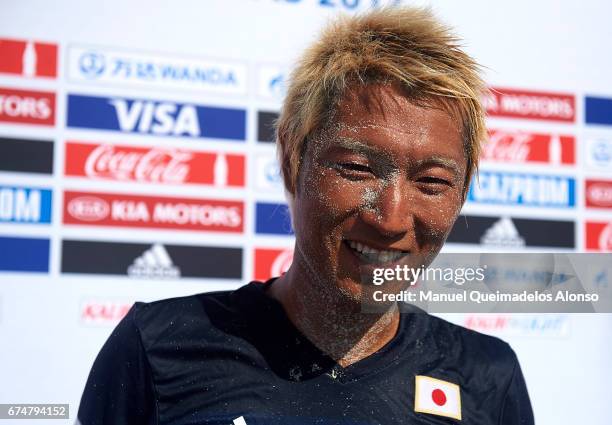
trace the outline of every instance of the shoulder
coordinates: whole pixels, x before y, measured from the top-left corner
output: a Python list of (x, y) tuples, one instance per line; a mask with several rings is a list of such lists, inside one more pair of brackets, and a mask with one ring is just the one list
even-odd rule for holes
[(514, 361), (514, 353), (509, 344), (499, 338), (481, 333), (450, 322), (442, 318), (430, 315), (432, 329), (437, 336), (439, 346), (447, 350), (457, 349), (457, 343), (461, 343), (462, 347), (471, 354), (479, 357), (510, 361)]
[(146, 303), (136, 302), (128, 314), (127, 320), (131, 320), (142, 340), (146, 351), (157, 344), (166, 344), (170, 341), (205, 340), (216, 332), (224, 328), (229, 324), (244, 321), (245, 311), (245, 305), (249, 300), (249, 292), (253, 291), (252, 284), (233, 290), (202, 293), (186, 296), (172, 298)]
[(517, 356), (508, 343), (496, 337), (488, 335), (457, 325), (439, 317), (427, 314), (427, 325), (428, 331), (433, 339), (441, 357), (447, 359), (449, 363), (461, 364), (463, 370), (482, 376), (483, 382), (492, 379), (499, 385), (501, 382), (508, 383), (512, 378), (518, 365)]

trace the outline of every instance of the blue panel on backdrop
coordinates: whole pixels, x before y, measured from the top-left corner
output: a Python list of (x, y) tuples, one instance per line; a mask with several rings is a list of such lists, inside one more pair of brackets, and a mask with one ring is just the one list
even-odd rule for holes
[(213, 107), (167, 101), (89, 96), (77, 95), (68, 95), (67, 127), (99, 129), (152, 135), (202, 138), (215, 138), (242, 141), (246, 139), (246, 111), (241, 109)]
[(589, 124), (595, 124), (612, 125), (612, 99), (608, 98), (595, 97), (587, 96), (585, 99), (585, 121)]
[(52, 191), (47, 189), (0, 186), (0, 222), (21, 223), (31, 223), (35, 224), (40, 223), (47, 224), (51, 222), (52, 197)]
[(6, 237), (0, 237), (0, 270), (5, 271), (32, 272), (48, 272), (49, 268), (49, 259), (50, 243), (49, 239)]
[(287, 204), (271, 203), (257, 203), (256, 208), (256, 233), (261, 234), (284, 235), (293, 235), (293, 231), (291, 227), (289, 210)]
[(468, 193), (468, 202), (489, 204), (568, 208), (575, 206), (575, 181), (572, 177), (498, 172), (480, 171), (477, 179), (473, 180)]

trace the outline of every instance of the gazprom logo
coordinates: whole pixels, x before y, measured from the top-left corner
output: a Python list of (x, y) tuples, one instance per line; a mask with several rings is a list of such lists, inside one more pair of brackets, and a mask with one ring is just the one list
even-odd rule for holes
[(575, 206), (575, 179), (571, 177), (561, 176), (538, 175), (484, 171), (479, 173), (479, 179), (473, 181), (468, 193), (468, 201), (474, 203), (480, 203), (506, 205), (518, 205), (544, 207), (559, 207), (563, 208)]
[(51, 220), (52, 191), (47, 189), (46, 189), (0, 186), (0, 222), (45, 224), (49, 224)]

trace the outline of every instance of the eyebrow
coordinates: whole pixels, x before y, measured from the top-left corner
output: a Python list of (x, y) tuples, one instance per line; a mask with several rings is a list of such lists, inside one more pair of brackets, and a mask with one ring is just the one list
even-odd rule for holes
[(361, 153), (369, 153), (389, 156), (388, 154), (381, 150), (359, 140), (345, 137), (340, 137), (335, 140), (335, 146), (339, 146), (346, 149), (355, 151)]
[[(340, 137), (336, 139), (336, 146), (355, 151), (359, 153), (381, 155), (387, 157), (393, 157), (388, 152), (372, 146), (362, 141), (346, 137)], [(446, 157), (438, 156), (435, 156), (415, 161), (414, 162), (415, 167), (421, 169), (430, 166), (436, 166), (444, 168), (454, 172), (459, 173), (460, 168), (458, 164), (455, 160)]]

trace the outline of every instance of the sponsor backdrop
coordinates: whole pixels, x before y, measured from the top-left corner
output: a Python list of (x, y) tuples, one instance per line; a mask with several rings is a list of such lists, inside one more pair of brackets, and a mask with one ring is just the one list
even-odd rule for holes
[[(100, 345), (135, 300), (151, 300), (206, 291), (232, 289), (253, 279), (263, 280), (283, 272), (291, 264), (293, 236), (275, 157), (272, 124), (278, 113), (290, 64), (330, 15), (354, 13), (385, 4), (415, 2), (363, 0), (283, 0), (185, 1), (170, 5), (163, 1), (98, 3), (36, 0), (3, 4), (0, 23), (0, 277), (0, 403), (69, 403), (73, 419), (87, 374)], [(611, 5), (596, 1), (561, 6), (556, 2), (498, 2), (493, 13), (487, 1), (463, 2), (435, 1), (434, 10), (464, 37), (466, 49), (484, 65), (493, 93), (486, 100), (491, 140), (483, 152), (480, 178), (470, 189), (467, 203), (450, 236), (445, 251), (612, 251), (612, 56), (600, 53), (609, 50)], [(588, 415), (590, 424), (609, 424), (612, 336), (610, 315), (472, 315), (447, 316), (462, 325), (499, 336), (511, 343), (521, 359), (539, 424), (575, 424)], [(612, 285), (612, 276), (597, 275), (597, 285)]]

